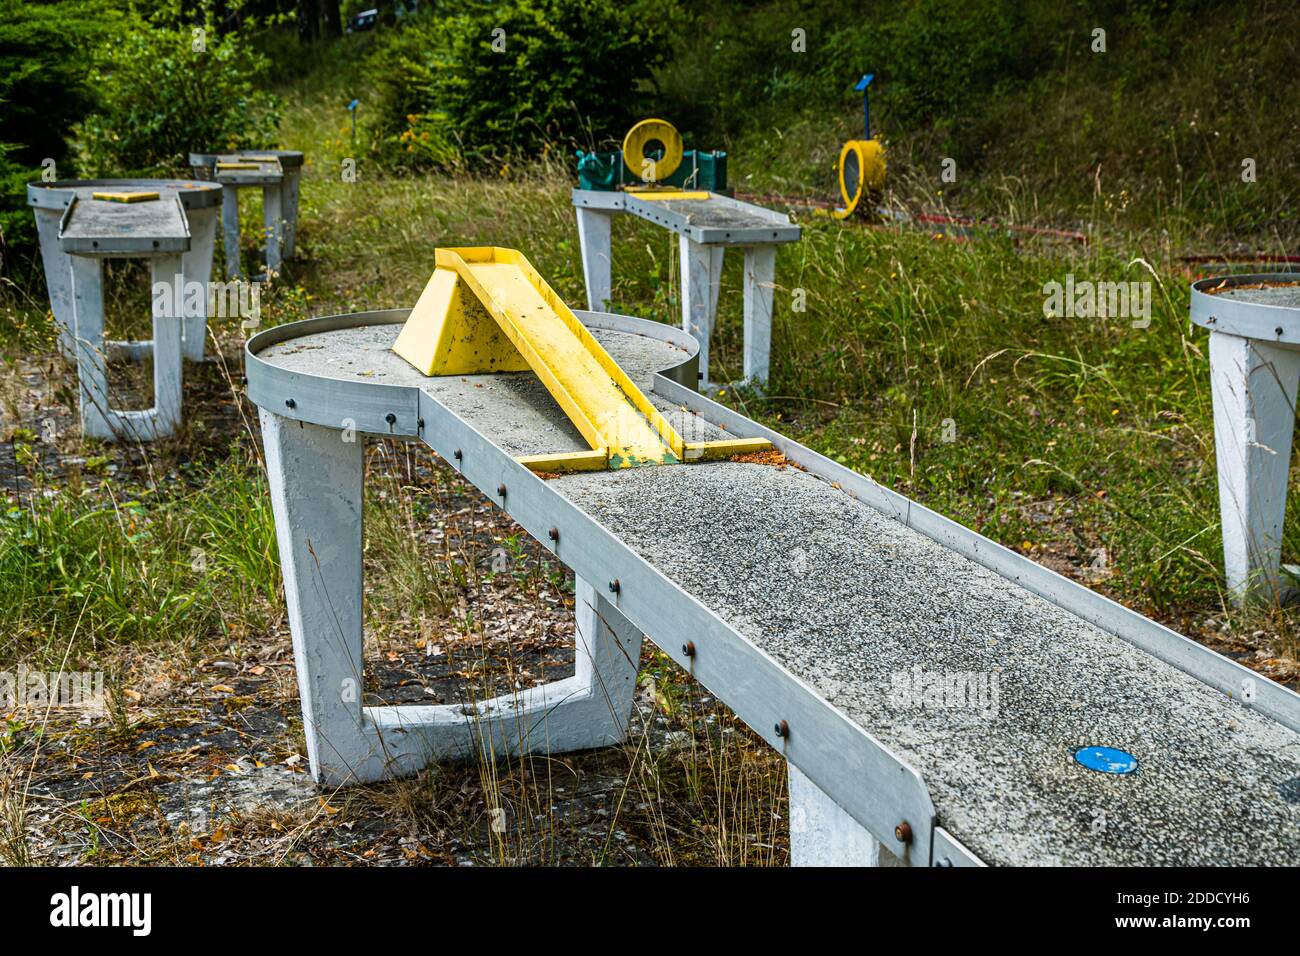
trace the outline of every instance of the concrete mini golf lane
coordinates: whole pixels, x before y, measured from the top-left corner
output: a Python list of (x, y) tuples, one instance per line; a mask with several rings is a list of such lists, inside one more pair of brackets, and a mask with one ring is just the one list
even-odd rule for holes
[[(1201, 682), (797, 468), (724, 462), (574, 474), (545, 483), (570, 501), (922, 774), (942, 825), (991, 865), (1294, 864), (1300, 861), (1300, 735)], [(377, 325), (293, 338), (259, 353), (274, 365), (316, 376), (418, 386), (512, 455), (578, 450), (586, 446), (531, 373), (425, 379), (388, 350), (401, 326)], [(597, 338), (648, 394), (655, 372), (683, 360), (680, 349), (639, 335), (597, 330)], [(978, 702), (910, 703), (890, 694), (900, 676), (913, 677), (921, 673), (970, 674), (991, 691)], [(1139, 768), (1126, 776), (1098, 773), (1076, 764), (1074, 751), (1091, 745), (1116, 747), (1137, 757)], [(690, 439), (724, 437), (726, 433), (652, 394), (651, 398)]]

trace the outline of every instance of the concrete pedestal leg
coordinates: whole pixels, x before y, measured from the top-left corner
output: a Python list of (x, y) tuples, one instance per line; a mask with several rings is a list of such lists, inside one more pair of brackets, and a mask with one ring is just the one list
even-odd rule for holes
[(301, 167), (285, 168), (281, 189), (281, 203), (285, 224), (284, 231), (283, 258), (290, 259), (294, 257), (296, 245), (296, 224), (300, 189)]
[(696, 337), (700, 344), (699, 363), (701, 386), (709, 385), (709, 346), (716, 306), (724, 251), (721, 247), (701, 245), (684, 236), (679, 236), (681, 267), (682, 322), (684, 330)]
[(242, 277), (240, 261), (240, 233), (238, 199), (238, 189), (226, 183), (222, 191), (222, 226), (226, 265), (225, 270), (227, 278), (233, 279)]
[(792, 764), (788, 764), (788, 777), (791, 865), (804, 867), (899, 866), (899, 860), (855, 820)]
[(182, 333), (183, 356), (190, 361), (200, 362), (204, 359), (209, 299), (208, 291), (211, 278), (216, 229), (217, 210), (215, 206), (187, 211), (191, 234), (191, 249), (184, 254), (182, 261), (183, 276), (187, 283), (196, 283), (204, 289), (201, 301), (192, 302), (182, 288), (182, 299), (185, 311)]
[[(75, 339), (79, 381), (80, 414), (83, 431), (88, 437), (150, 441), (173, 433), (180, 422), (182, 388), (181, 319), (169, 314), (170, 301), (153, 302), (153, 340), (148, 343), (115, 343), (105, 341), (101, 258), (73, 254), (71, 261)], [(148, 410), (118, 411), (109, 406), (107, 360), (110, 353), (136, 361), (152, 353), (153, 363), (154, 405)], [(170, 286), (181, 271), (182, 255), (173, 254), (152, 257), (152, 282)]]
[[(183, 368), (182, 361), (182, 319), (168, 314), (166, 307), (156, 305), (152, 316), (153, 348), (154, 407), (147, 412), (138, 413), (138, 419), (147, 426), (143, 430), (148, 440), (172, 434), (181, 424)], [(153, 282), (167, 281), (163, 277), (182, 275), (183, 257), (179, 255), (155, 256), (151, 261)]]
[(550, 729), (552, 738), (563, 749), (572, 750), (615, 744), (623, 740), (626, 734), (636, 687), (642, 635), (604, 596), (603, 592), (579, 577), (575, 582), (576, 616), (575, 674), (572, 680), (575, 690), (574, 712), (569, 721), (572, 726), (567, 731), (558, 723)]
[(367, 782), (413, 773), (434, 760), (477, 756), (486, 759), (527, 752), (562, 752), (617, 743), (626, 732), (635, 685), (641, 637), (617, 609), (586, 581), (577, 581), (577, 636), (575, 676), (494, 699), (454, 705), (362, 706), (362, 547), (363, 453), (360, 441), (344, 441), (344, 432), (287, 419), (263, 410), (261, 419), (311, 772), (317, 781), (331, 785)]
[(282, 211), (282, 195), (283, 181), (281, 183), (264, 187), (263, 194), (263, 205), (266, 271), (266, 277), (268, 281), (281, 271), (283, 245), (285, 230), (285, 222)]
[(769, 379), (776, 251), (774, 246), (746, 247), (744, 261), (744, 379), (751, 384), (765, 385)]
[(72, 275), (70, 257), (62, 251), (58, 237), (62, 211), (37, 207), (34, 210), (38, 231), (38, 237), (51, 309), (58, 332), (58, 347), (61, 354), (72, 362), (76, 359), (73, 310)]
[(716, 323), (717, 309), (720, 290), (720, 284), (726, 247), (719, 245), (708, 246), (710, 258), (710, 291), (709, 320), (710, 332)]
[(589, 311), (608, 311), (612, 296), (612, 263), (611, 234), (612, 214), (604, 210), (576, 207), (577, 222)]
[(370, 761), (373, 742), (362, 718), (362, 616), (363, 608), (362, 543), (363, 444), (360, 440), (344, 441), (345, 432), (290, 420), (262, 410), (260, 414), (268, 473), (311, 772), (316, 779), (350, 783), (350, 767)]
[(1210, 332), (1210, 350), (1216, 453), (1227, 586), (1239, 603), (1249, 598), (1272, 600), (1284, 598), (1291, 589), (1280, 580), (1280, 553), (1298, 385), (1300, 381), (1300, 352), (1219, 332)]
[(108, 419), (109, 411), (106, 351), (104, 347), (103, 325), (104, 319), (101, 262), (96, 257), (68, 256), (72, 278), (73, 330), (79, 386), (79, 404), (81, 425), (84, 435), (106, 438), (114, 437)]

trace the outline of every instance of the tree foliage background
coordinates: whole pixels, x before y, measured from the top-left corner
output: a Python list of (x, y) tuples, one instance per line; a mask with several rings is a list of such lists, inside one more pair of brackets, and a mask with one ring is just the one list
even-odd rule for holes
[[(378, 168), (393, 173), (414, 169), (497, 170), (557, 150), (616, 144), (632, 121), (653, 114), (673, 120), (693, 147), (730, 149), (776, 184), (821, 193), (833, 188), (833, 157), (840, 141), (860, 128), (860, 100), (851, 85), (862, 72), (873, 72), (872, 125), (891, 148), (891, 169), (904, 176), (952, 158), (961, 172), (945, 200), (979, 202), (1012, 180), (1050, 217), (1071, 218), (1097, 200), (1102, 179), (1120, 202), (1137, 204), (1154, 223), (1170, 208), (1199, 211), (1222, 230), (1257, 230), (1266, 222), (1287, 236), (1300, 228), (1300, 138), (1286, 80), (1300, 67), (1300, 7), (1291, 0), (1160, 0), (1138, 5), (1109, 0), (720, 0), (703, 5), (671, 0), (379, 0), (380, 24), (373, 34), (344, 35), (348, 17), (371, 5), (368, 0), (201, 0), (0, 0), (0, 255), (30, 254), (34, 231), (23, 188), (52, 160), (60, 176), (181, 172), (189, 150), (271, 145), (276, 138), (275, 87), (325, 66), (346, 77), (362, 101), (363, 134)], [(1259, 162), (1258, 189), (1227, 189), (1246, 158)], [(206, 54), (190, 48), (196, 25), (207, 29)], [(1096, 29), (1105, 29), (1106, 50), (1093, 52)]]

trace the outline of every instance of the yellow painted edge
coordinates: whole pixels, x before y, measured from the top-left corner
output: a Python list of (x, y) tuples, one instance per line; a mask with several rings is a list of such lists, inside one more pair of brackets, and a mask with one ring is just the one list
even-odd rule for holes
[(608, 448), (601, 447), (584, 452), (568, 452), (519, 456), (515, 460), (532, 470), (553, 473), (563, 473), (581, 471), (595, 471), (604, 470), (608, 465)]
[(257, 162), (219, 162), (215, 164), (217, 169), (234, 170), (244, 170), (259, 169), (261, 164)]
[(767, 450), (772, 447), (769, 440), (762, 438), (738, 438), (699, 442), (693, 442), (686, 445), (686, 461), (714, 460), (740, 454), (748, 454)]
[(125, 203), (131, 203), (158, 200), (161, 195), (157, 192), (140, 191), (142, 192), (93, 192), (91, 197), (95, 200)]
[(705, 200), (710, 197), (710, 193), (705, 191), (657, 190), (651, 190), (629, 189), (627, 192), (642, 200), (670, 201), (675, 200)]

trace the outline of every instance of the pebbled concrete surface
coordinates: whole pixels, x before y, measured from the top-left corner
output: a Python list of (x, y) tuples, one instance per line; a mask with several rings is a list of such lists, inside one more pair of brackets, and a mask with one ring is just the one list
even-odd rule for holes
[[(853, 499), (820, 479), (792, 468), (721, 463), (564, 477), (554, 486), (921, 772), (944, 825), (987, 862), (1013, 864), (1129, 865), (1294, 864), (1300, 856), (1300, 804), (1284, 800), (1282, 787), (1300, 772), (1300, 736)], [(900, 706), (890, 693), (897, 675), (914, 676), (915, 670), (997, 676), (998, 696), (927, 706)], [(1106, 776), (1075, 765), (1072, 751), (1086, 745), (1109, 745), (1132, 752), (1142, 764), (1134, 776)]]
[[(943, 825), (988, 863), (1052, 865), (1136, 865), (1295, 864), (1300, 861), (1300, 736), (1179, 672), (796, 468), (720, 463), (568, 475), (551, 484), (912, 765), (927, 782)], [(558, 408), (538, 386), (506, 381), (527, 375), (426, 380), (397, 357), (376, 355), (398, 332), (392, 325), (354, 334), (375, 336), (371, 346), (335, 332), (328, 353), (341, 359), (279, 357), (334, 374), (357, 374), (358, 363), (381, 382), (413, 380), (513, 454), (542, 450), (567, 428)], [(681, 356), (669, 346), (620, 332), (597, 336), (645, 390), (652, 372)], [(978, 698), (900, 702), (894, 682), (915, 677), (921, 674), (968, 675), (986, 692)], [(1086, 745), (1116, 746), (1137, 756), (1141, 768), (1129, 776), (1104, 775), (1077, 766), (1071, 754)], [(708, 425), (702, 438), (725, 434)], [(308, 337), (285, 345), (312, 345)]]
[[(125, 203), (87, 198), (78, 199), (62, 233), (65, 238), (72, 240), (99, 240), (107, 251), (114, 240), (135, 239), (183, 240), (189, 238), (189, 232), (180, 203), (175, 194), (156, 189), (160, 194), (158, 199), (132, 203)], [(106, 188), (102, 191), (136, 192), (145, 190), (128, 186), (113, 190)]]
[(735, 208), (722, 203), (708, 200), (663, 200), (654, 202), (655, 207), (684, 217), (691, 225), (705, 228), (758, 229), (789, 226), (788, 218), (772, 211), (766, 215)]
[(1243, 301), (1248, 303), (1295, 309), (1300, 309), (1300, 282), (1286, 285), (1271, 285), (1255, 288), (1227, 288), (1214, 294), (1218, 297)]

